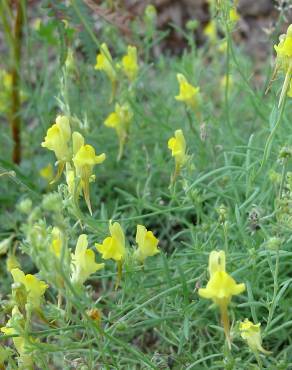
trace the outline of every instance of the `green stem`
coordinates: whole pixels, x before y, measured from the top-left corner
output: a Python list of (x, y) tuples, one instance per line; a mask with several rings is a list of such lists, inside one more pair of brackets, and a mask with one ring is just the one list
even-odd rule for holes
[(228, 228), (226, 220), (223, 225), (224, 237), (224, 244), (225, 254), (228, 255)]
[(286, 177), (287, 165), (287, 161), (288, 160), (284, 159), (282, 170), (281, 177), (281, 181), (279, 191), (279, 199), (283, 198), (282, 197), (283, 190)]
[(255, 351), (254, 354), (258, 363), (259, 369), (261, 370), (263, 367), (261, 359), (259, 354), (258, 351)]
[(273, 139), (277, 130), (281, 123), (284, 111), (286, 100), (286, 96), (288, 95), (285, 95), (282, 103), (280, 107), (278, 118), (272, 130), (269, 135), (265, 145), (263, 157), (260, 168), (258, 172), (259, 174), (265, 165), (269, 157), (271, 150)]
[(232, 128), (230, 120), (229, 107), (229, 97), (230, 77), (230, 58), (231, 40), (229, 28), (226, 20), (226, 33), (227, 41), (226, 60), (226, 80), (224, 97), (225, 105), (226, 118), (228, 126), (232, 134)]
[(275, 309), (276, 299), (277, 294), (278, 290), (278, 283), (279, 265), (279, 249), (278, 247), (276, 254), (276, 258), (275, 269), (273, 274), (273, 278), (274, 282), (273, 283), (274, 287), (273, 292), (273, 296), (269, 311), (269, 313), (267, 323), (265, 330), (267, 330), (269, 327), (271, 323)]
[(185, 110), (187, 117), (190, 129), (197, 137), (197, 133), (193, 125), (192, 118), (190, 113), (186, 107)]
[(115, 285), (115, 290), (117, 290), (120, 284), (122, 278), (123, 266), (123, 261), (118, 261), (117, 264), (117, 277)]

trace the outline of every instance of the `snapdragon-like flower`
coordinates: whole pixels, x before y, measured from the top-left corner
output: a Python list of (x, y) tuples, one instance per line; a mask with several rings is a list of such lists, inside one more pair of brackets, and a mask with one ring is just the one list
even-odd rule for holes
[(112, 93), (111, 100), (112, 100), (115, 94), (117, 82), (117, 75), (112, 57), (107, 45), (103, 43), (100, 48), (100, 53), (97, 55), (95, 69), (98, 70), (104, 71), (110, 80), (112, 85)]
[(72, 263), (73, 271), (71, 279), (74, 284), (82, 285), (88, 278), (92, 274), (104, 267), (104, 263), (99, 264), (95, 262), (95, 255), (93, 250), (87, 248), (88, 244), (87, 235), (81, 234), (78, 239), (76, 247), (75, 252), (72, 256)]
[(229, 18), (231, 22), (235, 23), (239, 21), (240, 20), (240, 16), (238, 12), (237, 11), (236, 7), (232, 7), (229, 11)]
[(95, 180), (95, 176), (93, 174), (93, 169), (96, 164), (100, 164), (104, 161), (106, 157), (105, 152), (97, 156), (95, 150), (92, 146), (87, 144), (88, 145), (81, 145), (74, 156), (73, 159), (74, 166), (76, 171), (76, 175), (80, 178), (84, 196), (86, 203), (91, 214), (92, 214), (90, 199), (89, 186), (89, 182)]
[(27, 339), (23, 334), (25, 323), (23, 315), (20, 312), (17, 306), (13, 306), (11, 317), (7, 323), (5, 327), (1, 327), (1, 331), (6, 335), (18, 335), (12, 338), (13, 343), (19, 355), (19, 364), (20, 368), (27, 369), (31, 369), (33, 365), (33, 361), (31, 355), (26, 352), (26, 345)]
[(127, 103), (121, 105), (117, 103), (115, 106), (115, 111), (109, 114), (104, 123), (108, 127), (115, 129), (119, 140), (119, 147), (118, 160), (120, 160), (122, 156), (125, 143), (127, 139), (131, 122), (133, 118), (133, 113), (130, 107)]
[(60, 177), (63, 171), (66, 162), (71, 160), (72, 153), (69, 146), (69, 142), (71, 138), (71, 130), (68, 116), (58, 116), (56, 119), (56, 123), (53, 124), (47, 131), (44, 142), (42, 142), (41, 146), (46, 148), (54, 152), (57, 159), (58, 166), (58, 170), (57, 175), (55, 181)]
[(279, 67), (286, 71), (287, 71), (291, 63), (292, 57), (292, 23), (288, 28), (286, 34), (282, 34), (279, 38), (279, 44), (274, 46), (277, 56), (277, 62)]
[(159, 242), (159, 240), (154, 236), (152, 231), (148, 231), (145, 226), (141, 225), (137, 225), (136, 240), (138, 247), (135, 251), (134, 254), (134, 258), (140, 262), (143, 263), (147, 257), (152, 256), (160, 252), (157, 246)]
[(109, 259), (113, 259), (117, 264), (117, 277), (115, 285), (115, 289), (117, 289), (120, 283), (122, 276), (122, 271), (123, 265), (126, 255), (125, 236), (121, 225), (117, 222), (112, 223), (110, 220), (109, 225), (109, 230), (111, 235), (104, 239), (102, 244), (95, 243), (96, 249), (97, 247), (98, 252), (102, 254), (102, 258), (106, 260)]
[(212, 44), (215, 44), (217, 41), (217, 29), (216, 22), (213, 20), (212, 20), (207, 23), (208, 24), (204, 27), (203, 31), (204, 35), (209, 39)]
[(138, 73), (138, 69), (137, 54), (137, 50), (135, 46), (128, 46), (127, 54), (122, 58), (122, 69), (125, 74), (131, 83), (132, 82), (136, 79)]
[(279, 102), (279, 106), (281, 105), (285, 95), (288, 93), (288, 96), (290, 96), (290, 92), (289, 85), (291, 84), (292, 70), (292, 23), (288, 28), (286, 34), (284, 34), (279, 37), (279, 44), (274, 46), (277, 56), (276, 61), (276, 65), (274, 75), (279, 71), (277, 70), (283, 70), (285, 73), (285, 78), (280, 96)]
[(182, 74), (177, 74), (177, 79), (179, 83), (179, 89), (180, 89), (179, 93), (180, 94), (175, 97), (176, 100), (184, 102), (186, 105), (195, 110), (198, 106), (199, 100), (199, 94), (200, 88), (192, 85), (187, 81), (186, 77)]
[(172, 155), (175, 159), (175, 171), (173, 176), (172, 181), (174, 181), (180, 172), (181, 169), (185, 164), (188, 158), (188, 156), (186, 153), (186, 144), (183, 132), (182, 130), (176, 130), (175, 132), (175, 136), (170, 138), (168, 141), (168, 148), (172, 151)]
[(201, 297), (208, 299), (212, 299), (214, 303), (218, 305), (220, 309), (222, 325), (223, 325), (226, 337), (230, 346), (230, 335), (229, 320), (227, 308), (230, 302), (233, 295), (238, 295), (242, 293), (245, 289), (245, 284), (237, 284), (233, 278), (225, 271), (225, 251), (212, 251), (209, 256), (209, 272), (210, 278), (207, 284), (206, 288), (201, 288), (198, 292)]
[(58, 161), (62, 161), (63, 162), (71, 160), (71, 155), (69, 147), (69, 142), (71, 138), (71, 130), (68, 116), (62, 116), (58, 115), (56, 119), (56, 123), (54, 123), (48, 130), (44, 142), (42, 142), (41, 146), (46, 148), (54, 152)]
[(17, 283), (22, 284), (25, 288), (25, 289), (27, 296), (27, 303), (31, 305), (32, 308), (36, 309), (40, 308), (41, 302), (43, 298), (45, 292), (48, 287), (48, 285), (43, 281), (39, 280), (36, 276), (29, 274), (25, 275), (19, 268), (11, 269), (11, 273), (13, 277), (15, 283)]
[(262, 340), (261, 336), (260, 323), (256, 324), (253, 324), (250, 320), (246, 319), (242, 322), (240, 322), (239, 327), (240, 332), (241, 336), (247, 343), (250, 349), (254, 352), (261, 352), (265, 354), (270, 354), (271, 352), (265, 350), (262, 346)]
[(123, 261), (126, 255), (125, 238), (123, 230), (121, 226), (118, 222), (112, 223), (110, 220), (109, 225), (109, 229), (111, 236), (104, 239), (102, 244), (95, 243), (97, 250), (102, 254), (102, 258), (106, 260), (107, 259), (112, 259), (118, 262)]

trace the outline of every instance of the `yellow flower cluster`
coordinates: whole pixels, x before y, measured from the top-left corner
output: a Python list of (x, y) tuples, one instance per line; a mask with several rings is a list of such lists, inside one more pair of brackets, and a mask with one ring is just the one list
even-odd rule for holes
[(136, 47), (128, 45), (127, 54), (123, 56), (121, 62), (115, 63), (107, 46), (104, 42), (100, 47), (100, 51), (96, 58), (96, 62), (95, 69), (104, 72), (108, 77), (111, 82), (112, 86), (112, 92), (111, 99), (112, 101), (116, 93), (117, 84), (119, 79), (119, 71), (121, 70), (131, 83), (135, 81), (137, 77), (139, 68), (138, 64), (137, 51)]
[[(245, 283), (237, 284), (233, 278), (226, 272), (226, 259), (225, 252), (221, 250), (220, 252), (212, 251), (209, 256), (209, 264), (208, 269), (210, 278), (207, 284), (206, 288), (200, 288), (198, 293), (201, 297), (212, 300), (219, 307), (221, 315), (221, 320), (228, 344), (231, 345), (229, 320), (227, 308), (233, 296), (241, 294), (245, 289)], [(241, 337), (245, 340), (252, 351), (257, 352), (259, 351), (265, 354), (271, 353), (267, 351), (262, 347), (262, 342), (260, 330), (260, 323), (254, 324), (246, 318), (244, 321), (239, 323), (239, 329)]]
[[(112, 93), (110, 101), (112, 102), (116, 94), (118, 82), (125, 76), (130, 85), (128, 92), (132, 92), (132, 83), (134, 83), (137, 78), (139, 67), (136, 47), (129, 45), (127, 49), (127, 53), (123, 56), (119, 62), (115, 62), (112, 57), (108, 47), (104, 42), (100, 47), (100, 51), (96, 58), (96, 62), (95, 69), (104, 72), (108, 77), (112, 85)], [(108, 115), (104, 122), (105, 126), (113, 128), (116, 132), (119, 140), (119, 150), (117, 158), (119, 161), (123, 154), (124, 146), (128, 136), (130, 124), (133, 118), (133, 113), (128, 103), (124, 101), (122, 104), (116, 103), (115, 106), (115, 110)]]
[[(117, 262), (122, 262), (125, 260), (127, 253), (125, 242), (125, 236), (121, 225), (117, 222), (112, 223), (110, 220), (109, 226), (110, 236), (109, 236), (103, 240), (102, 244), (95, 243), (97, 249), (102, 255), (102, 259), (112, 259)], [(136, 242), (138, 246), (135, 251), (133, 255), (134, 259), (135, 259), (143, 264), (147, 257), (153, 256), (158, 253), (159, 253), (159, 249), (157, 247), (159, 240), (154, 236), (152, 231), (148, 231), (145, 226), (141, 225), (137, 225), (136, 238)]]
[(85, 200), (89, 210), (92, 214), (90, 199), (89, 188), (89, 183), (95, 180), (93, 173), (94, 166), (97, 164), (101, 164), (106, 158), (105, 154), (96, 155), (95, 150), (91, 145), (85, 144), (84, 138), (80, 133), (75, 131), (71, 135), (71, 130), (69, 117), (65, 116), (58, 116), (55, 123), (48, 129), (44, 142), (40, 145), (54, 152), (57, 159), (58, 171), (54, 181), (57, 181), (63, 172), (66, 164), (66, 178), (69, 191), (74, 198), (75, 196), (75, 185), (79, 179), (80, 183), (80, 187), (82, 188)]

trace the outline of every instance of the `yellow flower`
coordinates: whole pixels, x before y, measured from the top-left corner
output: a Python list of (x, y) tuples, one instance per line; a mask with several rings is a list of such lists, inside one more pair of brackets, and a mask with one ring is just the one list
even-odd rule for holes
[(96, 164), (100, 164), (104, 161), (106, 157), (104, 153), (100, 154), (101, 155), (96, 156), (95, 149), (90, 145), (83, 145), (79, 147), (79, 148), (73, 158), (73, 161), (77, 176), (81, 179), (81, 184), (83, 191), (85, 200), (89, 210), (92, 215), (90, 200), (89, 187), (89, 182), (95, 180), (95, 176), (93, 174), (93, 169)]
[(104, 239), (102, 244), (94, 243), (99, 253), (101, 253), (103, 259), (112, 259), (118, 262), (123, 261), (126, 255), (125, 238), (123, 230), (118, 222), (111, 223), (111, 220), (109, 223), (109, 229), (111, 236)]
[(147, 231), (146, 227), (142, 225), (137, 225), (136, 240), (137, 245), (138, 243), (138, 247), (134, 253), (134, 258), (143, 263), (148, 256), (153, 256), (158, 253), (160, 252), (157, 246), (159, 242), (159, 240), (154, 236), (152, 231)]
[(132, 82), (136, 79), (138, 71), (137, 55), (137, 51), (136, 47), (132, 46), (128, 46), (128, 51), (126, 55), (122, 58), (122, 67), (124, 72), (130, 81)]
[(39, 173), (42, 178), (43, 178), (49, 183), (53, 180), (54, 176), (54, 174), (53, 167), (50, 162), (48, 165), (40, 169)]
[(104, 263), (99, 264), (95, 262), (95, 255), (92, 249), (87, 249), (88, 245), (87, 235), (83, 234), (79, 236), (76, 247), (75, 252), (72, 256), (72, 262), (73, 272), (71, 278), (72, 282), (76, 284), (81, 285), (87, 280), (89, 276), (104, 267)]
[(25, 275), (19, 268), (11, 269), (11, 273), (13, 277), (15, 283), (23, 284), (25, 288), (27, 295), (27, 303), (28, 303), (34, 308), (39, 308), (44, 294), (48, 286), (46, 283), (40, 280), (35, 276), (30, 274)]
[(274, 46), (277, 56), (277, 62), (285, 69), (287, 69), (290, 62), (291, 62), (292, 52), (292, 25), (290, 25), (287, 30), (286, 34), (282, 34), (279, 38), (279, 44)]
[(247, 343), (250, 348), (253, 352), (257, 352), (259, 351), (265, 354), (270, 354), (271, 352), (265, 350), (262, 346), (262, 341), (260, 327), (261, 323), (255, 324), (253, 324), (250, 320), (246, 319), (242, 322), (240, 322), (239, 328), (241, 336)]
[[(1, 327), (1, 331), (6, 335), (19, 335), (12, 338), (13, 343), (20, 357), (20, 362), (23, 369), (32, 369), (33, 363), (31, 355), (26, 353), (26, 337), (24, 337), (22, 331), (24, 328), (25, 324), (23, 316), (20, 312), (17, 306), (13, 306), (11, 317), (8, 321), (5, 327)], [(22, 329), (22, 330), (17, 330), (16, 327)]]
[(201, 288), (198, 292), (201, 297), (208, 299), (212, 299), (214, 303), (218, 305), (220, 309), (221, 315), (221, 320), (224, 330), (229, 345), (230, 347), (230, 334), (229, 321), (227, 307), (230, 302), (233, 295), (237, 295), (242, 293), (245, 289), (245, 284), (237, 284), (233, 278), (225, 271), (225, 252), (223, 251), (218, 252), (212, 251), (209, 256), (209, 270), (210, 278), (207, 284), (206, 288)]
[(110, 101), (111, 100), (112, 101), (116, 91), (117, 77), (116, 71), (115, 69), (113, 60), (109, 50), (106, 44), (104, 43), (103, 43), (100, 48), (100, 53), (97, 55), (95, 69), (104, 71), (110, 80), (112, 85), (112, 93)]
[(223, 305), (228, 305), (233, 295), (237, 295), (241, 293), (245, 290), (245, 284), (237, 284), (233, 278), (225, 271), (225, 255), (224, 251), (216, 252), (217, 251), (212, 251), (209, 256), (209, 267), (210, 279), (206, 287), (199, 289), (199, 295), (204, 298), (211, 299), (217, 304), (220, 305), (225, 304)]
[(231, 8), (229, 12), (229, 17), (230, 21), (235, 23), (239, 21), (240, 17), (239, 13), (238, 13), (236, 8), (234, 7), (235, 8)]
[(285, 78), (281, 92), (279, 100), (279, 107), (288, 91), (288, 96), (290, 96), (290, 92), (289, 85), (291, 83), (292, 69), (292, 23), (288, 28), (286, 34), (280, 36), (279, 40), (279, 44), (274, 46), (277, 56), (276, 61), (276, 65), (274, 73), (272, 78), (274, 78), (278, 70), (281, 69), (286, 73)]
[(62, 235), (61, 230), (57, 227), (53, 227), (52, 231), (52, 235), (51, 250), (54, 255), (58, 258), (60, 258), (62, 249)]
[(181, 169), (186, 162), (188, 158), (187, 154), (186, 153), (186, 144), (184, 136), (182, 130), (176, 130), (175, 132), (175, 136), (170, 138), (168, 141), (168, 148), (172, 151), (172, 155), (175, 159), (175, 171), (173, 177), (174, 181), (176, 177), (179, 173)]
[(119, 147), (118, 160), (121, 159), (123, 153), (124, 145), (128, 135), (130, 124), (133, 118), (133, 113), (128, 104), (126, 103), (121, 105), (117, 103), (115, 106), (115, 111), (109, 114), (109, 115), (104, 122), (105, 126), (110, 127), (115, 129), (119, 140)]
[(180, 94), (175, 97), (176, 100), (184, 102), (186, 105), (194, 109), (198, 106), (199, 98), (199, 91), (200, 91), (199, 87), (195, 87), (189, 83), (183, 74), (177, 74), (177, 79), (179, 83), (179, 89), (180, 89), (179, 93)]
[(216, 22), (213, 20), (212, 20), (208, 22), (208, 23), (204, 28), (203, 32), (205, 36), (209, 39), (211, 43), (216, 43), (217, 41), (217, 29)]
[(233, 295), (237, 295), (242, 293), (245, 289), (245, 284), (236, 284), (235, 280), (227, 273), (224, 271), (218, 271), (209, 281), (206, 287), (199, 289), (199, 295), (204, 298), (211, 299), (218, 305), (228, 305)]
[(81, 147), (85, 145), (85, 141), (83, 136), (78, 132), (74, 131), (72, 135), (72, 143), (73, 155), (74, 155), (78, 152)]
[(44, 142), (42, 142), (41, 146), (53, 151), (55, 154), (58, 161), (68, 161), (71, 159), (71, 155), (68, 144), (71, 137), (71, 130), (68, 116), (58, 116), (56, 119), (56, 123), (54, 124), (48, 129)]
[(97, 70), (101, 70), (105, 72), (111, 81), (115, 81), (116, 79), (116, 72), (114, 68), (113, 60), (107, 45), (103, 43), (100, 48), (100, 53), (97, 55), (95, 69)]

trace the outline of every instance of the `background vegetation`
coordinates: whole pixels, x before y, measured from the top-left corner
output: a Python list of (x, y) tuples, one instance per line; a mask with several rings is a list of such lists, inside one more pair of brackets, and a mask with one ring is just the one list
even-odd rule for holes
[[(268, 56), (255, 77), (253, 60), (232, 40), (237, 24), (229, 25), (220, 7), (213, 13), (218, 29), (216, 39), (205, 36), (206, 41), (199, 49), (194, 39), (195, 21), (182, 28), (172, 25), (185, 40), (187, 47), (176, 56), (165, 48), (157, 54), (156, 49), (168, 34), (157, 27), (156, 19), (143, 14), (125, 22), (120, 13), (107, 2), (95, 9), (82, 1), (73, 0), (67, 3), (55, 1), (44, 2), (30, 13), (29, 3), (20, 2), (23, 9), (21, 51), (18, 62), (11, 31), (6, 26), (15, 22), (17, 8), (5, 0), (1, 6), (5, 53), (1, 62), (3, 70), (16, 69), (19, 74), (20, 110), (13, 112), (11, 95), (1, 97), (0, 213), (1, 254), (1, 327), (10, 319), (13, 299), (11, 292), (12, 279), (6, 267), (7, 255), (15, 254), (25, 273), (37, 273), (42, 280), (53, 279), (56, 266), (51, 266), (51, 276), (44, 269), (37, 247), (31, 241), (32, 225), (38, 225), (37, 236), (43, 235), (44, 253), (49, 244), (48, 234), (55, 225), (66, 231), (69, 246), (73, 251), (80, 233), (88, 234), (91, 247), (108, 235), (108, 220), (119, 221), (125, 230), (130, 250), (134, 244), (136, 224), (144, 224), (159, 240), (160, 254), (146, 260), (144, 267), (129, 264), (125, 266), (121, 286), (115, 291), (116, 269), (114, 263), (107, 261), (105, 269), (91, 276), (82, 290), (75, 292), (70, 290), (70, 283), (63, 288), (63, 303), (58, 305), (57, 288), (51, 282), (42, 307), (43, 317), (33, 317), (26, 334), (38, 339), (31, 342), (28, 352), (34, 359), (34, 368), (53, 369), (206, 369), (250, 369), (255, 368), (288, 369), (292, 366), (291, 347), (292, 312), (291, 307), (291, 185), (291, 99), (287, 98), (282, 110), (277, 108), (284, 77), (280, 72), (266, 95), (274, 64), (274, 50), (271, 42)], [(40, 146), (46, 133), (58, 114), (71, 116), (73, 128), (81, 132), (98, 153), (106, 152), (107, 160), (96, 169), (96, 182), (91, 185), (92, 217), (81, 199), (79, 214), (68, 203), (64, 178), (52, 186), (40, 174), (40, 170), (55, 161), (54, 155)], [(119, 91), (130, 104), (134, 116), (123, 158), (117, 162), (118, 141), (113, 131), (102, 124), (115, 105), (109, 102), (111, 87), (105, 75), (94, 69), (99, 48), (103, 41), (107, 43), (114, 58), (118, 60), (124, 55), (128, 44), (138, 47), (139, 73), (134, 89)], [(216, 307), (198, 296), (197, 289), (207, 283), (208, 254), (214, 249), (226, 251), (227, 269), (236, 280), (246, 284), (246, 292), (235, 298), (230, 307), (233, 343), (231, 352), (227, 348)], [(237, 322), (245, 318), (262, 325), (263, 346), (273, 353), (257, 362), (254, 355), (240, 337)], [(190, 159), (174, 185), (169, 186), (174, 163), (166, 143), (177, 128), (184, 131)], [(199, 118), (173, 98), (178, 94), (177, 72), (184, 74), (193, 85), (200, 86), (201, 97)], [(14, 142), (9, 126), (17, 116), (21, 121), (22, 158), (19, 165), (11, 161)], [(17, 368), (17, 354), (10, 339), (2, 335), (0, 341), (12, 351), (3, 368)], [(289, 23), (283, 7), (271, 34), (271, 39), (277, 40), (280, 28), (286, 30)], [(86, 315), (87, 310), (98, 308), (103, 316), (98, 325)], [(277, 129), (267, 152), (267, 140), (276, 124)], [(23, 200), (32, 200), (32, 206), (23, 210)]]

